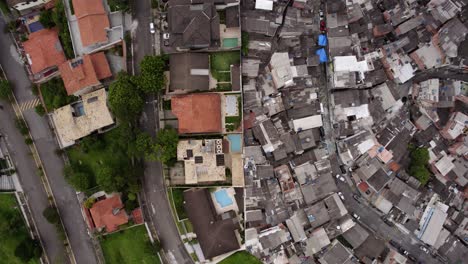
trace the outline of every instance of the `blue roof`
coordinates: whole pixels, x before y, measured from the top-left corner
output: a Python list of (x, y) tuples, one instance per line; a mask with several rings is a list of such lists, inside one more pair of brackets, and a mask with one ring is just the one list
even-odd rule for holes
[(321, 46), (327, 46), (327, 39), (326, 35), (321, 34), (321, 35), (318, 36), (318, 45)]
[(35, 21), (37, 22), (34, 22), (28, 25), (29, 28), (31, 33), (36, 32), (45, 28), (43, 26), (39, 21)]
[(328, 61), (328, 60), (326, 52), (324, 48), (322, 48), (316, 51), (316, 55), (320, 56), (319, 57), (319, 59), (320, 63), (324, 63)]

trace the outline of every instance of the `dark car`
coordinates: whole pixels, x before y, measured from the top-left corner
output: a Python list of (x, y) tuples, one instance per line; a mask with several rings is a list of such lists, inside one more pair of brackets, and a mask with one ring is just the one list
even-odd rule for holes
[(347, 172), (346, 167), (344, 165), (340, 165), (340, 169), (343, 174), (346, 174)]
[(353, 198), (359, 203), (361, 203), (360, 198), (360, 196), (356, 194), (353, 194)]
[(410, 259), (412, 261), (416, 262), (417, 260), (417, 258), (410, 254), (407, 255), (408, 259)]
[(399, 243), (393, 240), (391, 240), (389, 241), (390, 245), (391, 245), (397, 249), (399, 249), (401, 247)]

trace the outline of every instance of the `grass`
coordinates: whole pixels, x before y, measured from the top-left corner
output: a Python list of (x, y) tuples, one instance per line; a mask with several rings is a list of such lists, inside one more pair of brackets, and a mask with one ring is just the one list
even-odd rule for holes
[(101, 245), (106, 263), (110, 264), (114, 263), (123, 264), (156, 263), (154, 264), (160, 263), (156, 250), (152, 245), (144, 225), (141, 225), (136, 227), (120, 231), (116, 233), (101, 237)]
[(221, 82), (230, 82), (230, 66), (236, 64), (240, 64), (240, 55), (238, 51), (230, 51), (228, 52), (222, 52), (212, 53), (210, 56), (211, 73), (215, 79)]
[(239, 263), (246, 264), (261, 264), (262, 262), (254, 256), (249, 253), (246, 251), (240, 251), (233, 254), (227, 258), (218, 263), (221, 264), (235, 264)]
[[(1, 239), (0, 248), (0, 263), (19, 264), (24, 263), (13, 254), (16, 248), (21, 241), (29, 236), (28, 231), (24, 222), (22, 224), (18, 229), (13, 232), (0, 228), (0, 235)], [(0, 194), (0, 223), (5, 223), (9, 221), (11, 216), (18, 217), (23, 220), (21, 212), (18, 206), (14, 194)], [(38, 259), (33, 259), (28, 262), (28, 264), (33, 264), (40, 263)], [(8, 262), (1, 262), (6, 261)]]
[(182, 220), (187, 218), (187, 214), (186, 214), (184, 206), (183, 191), (187, 190), (186, 189), (180, 188), (172, 188), (171, 191), (172, 199), (174, 203), (175, 208), (178, 218), (178, 219)]
[(218, 83), (216, 89), (216, 91), (220, 92), (225, 91), (231, 91), (232, 89), (232, 85), (229, 83)]

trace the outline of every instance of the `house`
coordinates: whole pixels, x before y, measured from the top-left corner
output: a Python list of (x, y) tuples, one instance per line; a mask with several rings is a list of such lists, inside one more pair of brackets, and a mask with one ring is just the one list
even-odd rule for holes
[(6, 0), (7, 5), (11, 8), (16, 10), (22, 14), (36, 10), (39, 10), (47, 4), (54, 1), (52, 0), (37, 0), (33, 1), (23, 0)]
[(95, 132), (103, 132), (115, 123), (111, 113), (107, 105), (107, 93), (104, 88), (96, 91), (81, 96), (81, 100), (72, 104), (56, 109), (51, 115), (51, 120), (57, 136), (60, 148), (65, 148), (75, 144), (78, 140)]
[(205, 188), (196, 189), (196, 187), (183, 192), (185, 204), (184, 205), (189, 219), (192, 224), (205, 259), (211, 259), (217, 256), (236, 250), (240, 248), (240, 243), (238, 239), (240, 226), (237, 219), (233, 217), (229, 212), (224, 213), (220, 215), (216, 212), (215, 206), (211, 197), (209, 190)]
[(420, 240), (429, 245), (434, 246), (443, 228), (444, 223), (448, 215), (447, 211), (449, 207), (439, 201), (439, 196), (436, 194), (434, 194), (431, 199), (426, 208), (420, 220), (419, 224), (419, 228), (417, 232), (417, 236)]
[(468, 125), (468, 116), (461, 112), (456, 112), (451, 115), (451, 116), (449, 120), (445, 126), (440, 132), (443, 137), (450, 140), (454, 140), (455, 139), (459, 136), (464, 133)]
[(209, 76), (210, 72), (209, 55), (205, 53), (181, 53), (177, 54), (171, 54), (169, 57), (170, 72), (169, 93), (188, 93), (198, 91), (207, 91), (209, 88)]
[[(74, 14), (77, 20), (77, 25), (79, 29), (80, 43), (74, 43), (75, 47), (75, 52), (79, 54), (83, 51), (85, 53), (91, 53), (111, 46), (122, 41), (123, 37), (123, 31), (121, 13), (117, 12), (109, 15), (107, 10), (104, 4), (104, 0), (89, 1), (87, 0), (72, 0)], [(80, 48), (77, 48), (78, 44)]]
[(458, 55), (458, 47), (462, 42), (465, 38), (468, 33), (468, 29), (458, 18), (454, 18), (446, 23), (440, 28), (438, 32), (433, 38), (433, 42), (437, 44), (447, 57), (452, 58), (456, 58)]
[(361, 83), (365, 77), (364, 73), (373, 70), (372, 64), (366, 60), (358, 61), (356, 56), (335, 56), (333, 59), (334, 72), (333, 74), (334, 88), (351, 88), (356, 87), (357, 83)]
[(113, 195), (102, 200), (98, 200), (89, 210), (91, 217), (93, 225), (96, 229), (101, 230), (105, 229), (107, 233), (113, 232), (117, 230), (119, 226), (123, 225), (128, 223), (128, 216), (125, 211), (124, 206), (121, 200), (120, 195)]
[(100, 52), (94, 54), (82, 56), (65, 62), (58, 66), (67, 94), (77, 96), (87, 93), (97, 87), (101, 86), (101, 80), (112, 77), (112, 73), (104, 52)]
[(350, 260), (353, 256), (350, 250), (347, 248), (337, 240), (334, 240), (331, 245), (330, 249), (318, 259), (321, 264), (339, 264), (352, 263)]
[(207, 94), (195, 94), (171, 97), (171, 110), (178, 119), (178, 129), (179, 133), (183, 134), (206, 133), (218, 133), (222, 132), (221, 107), (221, 98), (220, 94), (214, 93)]
[(313, 257), (312, 256), (320, 251), (331, 243), (329, 238), (324, 228), (322, 227), (321, 227), (314, 230), (307, 239), (306, 242), (306, 246), (305, 255), (309, 257)]
[(177, 160), (184, 162), (185, 178), (185, 184), (197, 184), (217, 182), (226, 180), (225, 164), (222, 139), (216, 139), (194, 140), (181, 140), (178, 142), (177, 153)]
[(59, 65), (66, 61), (62, 46), (59, 40), (57, 29), (44, 29), (30, 34), (28, 40), (22, 43), (23, 45), (27, 60), (35, 80), (39, 80), (55, 72)]
[(193, 4), (189, 1), (178, 1), (172, 0), (168, 2), (168, 30), (170, 35), (169, 40), (169, 46), (176, 48), (187, 49), (200, 49), (220, 46), (220, 18), (216, 10), (216, 6), (212, 2), (208, 2)]

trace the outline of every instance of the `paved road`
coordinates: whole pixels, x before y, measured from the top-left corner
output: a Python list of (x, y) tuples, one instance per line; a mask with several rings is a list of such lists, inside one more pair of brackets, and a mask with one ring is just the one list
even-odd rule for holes
[[(169, 206), (162, 170), (162, 165), (158, 162), (146, 162), (145, 167), (146, 167), (143, 182), (143, 192), (141, 197), (146, 219), (156, 232), (160, 240), (169, 262), (181, 264), (186, 263), (193, 263), (192, 260), (185, 249), (173, 219), (171, 210)], [(145, 55), (154, 54), (153, 43), (154, 39), (149, 30), (149, 24), (151, 20), (151, 5), (149, 0), (143, 0), (139, 1), (134, 1), (134, 16), (138, 22), (138, 27), (136, 31), (134, 42), (134, 52), (135, 72), (139, 73), (139, 63)], [(142, 128), (154, 137), (159, 129), (159, 125), (156, 121), (158, 118), (158, 110), (155, 103), (154, 96), (148, 96), (142, 119)]]
[[(56, 143), (55, 138), (48, 126), (46, 118), (39, 117), (32, 108), (24, 112), (25, 118), (29, 126), (40, 155), (54, 194), (60, 214), (64, 222), (65, 228), (70, 240), (71, 246), (78, 264), (82, 263), (91, 264), (96, 263), (96, 254), (91, 244), (87, 231), (74, 190), (67, 184), (62, 174), (64, 164), (62, 159), (54, 153), (58, 146)], [(31, 84), (25, 71), (23, 65), (20, 61), (9, 35), (4, 34), (2, 29), (0, 35), (0, 61), (8, 77), (15, 87), (14, 92), (20, 104), (36, 99), (30, 90)], [(3, 18), (0, 18), (0, 28), (4, 28), (5, 24)], [(36, 189), (42, 188), (42, 185), (35, 185)], [(18, 162), (23, 161), (20, 158)]]

